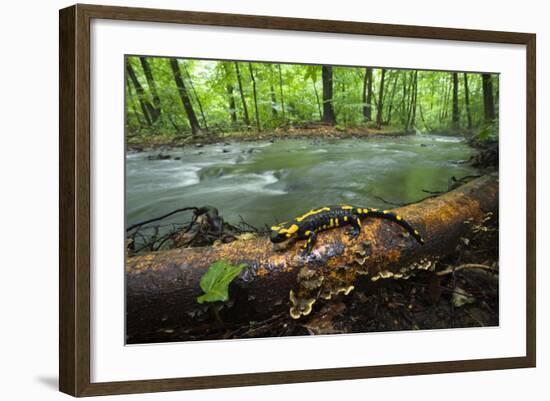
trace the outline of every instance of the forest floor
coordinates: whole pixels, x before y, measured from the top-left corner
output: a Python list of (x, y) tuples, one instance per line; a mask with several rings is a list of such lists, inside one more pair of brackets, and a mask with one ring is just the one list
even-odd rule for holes
[(337, 126), (319, 123), (309, 123), (311, 124), (291, 125), (271, 130), (258, 131), (254, 130), (225, 133), (204, 133), (193, 136), (189, 135), (183, 136), (143, 135), (127, 135), (127, 149), (133, 151), (140, 151), (165, 147), (179, 147), (192, 144), (198, 146), (206, 144), (235, 141), (243, 142), (248, 141), (257, 141), (268, 140), (272, 141), (291, 138), (298, 139), (329, 139), (362, 138), (377, 136), (402, 136), (414, 134), (413, 132), (407, 132), (389, 127), (383, 127), (380, 129), (362, 126), (356, 127), (341, 128)]

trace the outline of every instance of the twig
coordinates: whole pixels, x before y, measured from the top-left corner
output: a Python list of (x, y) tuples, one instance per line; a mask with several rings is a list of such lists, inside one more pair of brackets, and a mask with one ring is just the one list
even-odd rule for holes
[(140, 227), (146, 224), (148, 224), (152, 222), (158, 221), (177, 213), (190, 210), (198, 210), (198, 208), (196, 207), (187, 207), (185, 208), (177, 209), (169, 213), (162, 216), (151, 219), (141, 222), (132, 225), (126, 229), (127, 232), (137, 227)]
[(457, 271), (464, 269), (468, 269), (472, 268), (477, 269), (483, 269), (491, 272), (497, 274), (498, 272), (493, 267), (481, 264), (475, 264), (469, 263), (471, 264), (465, 264), (457, 266), (454, 266), (438, 272), (436, 274), (439, 276), (443, 276), (449, 274), (451, 274)]
[(424, 189), (421, 189), (422, 192), (427, 193), (433, 195), (439, 195), (444, 193), (444, 191), (432, 191)]
[(375, 195), (373, 195), (373, 197), (380, 200), (385, 203), (389, 205), (395, 206), (399, 206), (400, 207), (406, 205), (402, 203), (397, 203), (385, 200), (385, 199), (379, 196)]
[(254, 232), (258, 232), (259, 230), (255, 227), (245, 221), (241, 215), (239, 215), (240, 220), (239, 225), (246, 228), (243, 231), (247, 228), (250, 230), (251, 230)]

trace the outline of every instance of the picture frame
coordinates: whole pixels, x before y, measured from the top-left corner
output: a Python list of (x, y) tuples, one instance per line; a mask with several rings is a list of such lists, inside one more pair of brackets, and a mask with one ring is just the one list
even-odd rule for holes
[[(60, 67), (59, 71), (60, 111), (60, 194), (59, 209), (60, 213), (59, 366), (59, 391), (75, 396), (87, 396), (290, 383), (369, 378), (534, 367), (536, 363), (536, 275), (535, 260), (536, 238), (536, 187), (536, 139), (536, 38), (535, 34), (339, 21), (133, 8), (78, 4), (61, 10), (59, 16), (60, 38)], [(92, 229), (93, 199), (91, 184), (94, 166), (91, 161), (92, 131), (92, 53), (91, 25), (93, 20), (124, 21), (214, 27), (283, 31), (289, 34), (308, 31), (311, 35), (336, 34), (405, 39), (421, 39), (518, 45), (525, 48), (525, 95), (526, 194), (526, 230), (524, 275), (525, 279), (525, 355), (520, 356), (466, 359), (360, 366), (352, 366), (215, 375), (192, 375), (184, 377), (107, 381), (92, 381), (93, 347), (95, 341), (92, 327), (92, 287), (94, 283), (92, 272)]]

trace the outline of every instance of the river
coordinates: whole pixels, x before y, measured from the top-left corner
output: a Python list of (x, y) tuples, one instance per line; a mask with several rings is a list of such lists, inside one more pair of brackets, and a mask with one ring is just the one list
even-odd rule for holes
[[(257, 228), (291, 218), (317, 206), (344, 203), (370, 207), (391, 208), (379, 198), (396, 203), (412, 202), (427, 196), (422, 190), (438, 191), (447, 190), (449, 178), (477, 174), (477, 170), (462, 162), (475, 153), (461, 138), (425, 135), (398, 137), (374, 137), (366, 139), (337, 139), (333, 140), (291, 139), (274, 141), (240, 142), (169, 149), (163, 152), (172, 158), (165, 160), (149, 160), (158, 154), (160, 150), (127, 154), (126, 159), (126, 226), (165, 214), (181, 207), (211, 205), (217, 207), (226, 221), (235, 224), (242, 218)], [(185, 222), (184, 215), (175, 215), (164, 222)]]

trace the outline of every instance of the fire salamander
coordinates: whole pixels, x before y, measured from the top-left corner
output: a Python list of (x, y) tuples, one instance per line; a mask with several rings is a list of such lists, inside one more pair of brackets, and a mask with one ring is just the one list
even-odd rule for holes
[(416, 239), (419, 243), (423, 245), (424, 241), (419, 232), (415, 229), (400, 216), (389, 211), (385, 210), (380, 211), (374, 208), (367, 208), (348, 205), (340, 205), (336, 206), (327, 206), (312, 210), (296, 218), (289, 222), (285, 222), (271, 227), (271, 231), (270, 240), (274, 243), (278, 243), (292, 239), (307, 240), (304, 245), (305, 253), (309, 255), (314, 245), (317, 237), (317, 233), (337, 227), (352, 225), (351, 229), (346, 233), (352, 237), (356, 237), (359, 233), (361, 229), (361, 220), (367, 218), (372, 217), (386, 219), (395, 222), (401, 226)]

